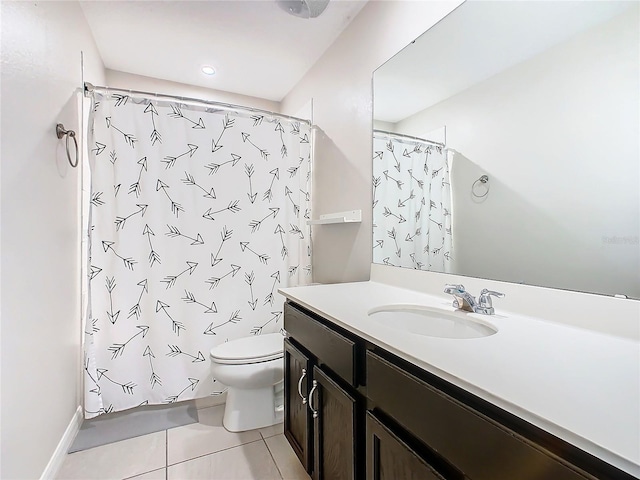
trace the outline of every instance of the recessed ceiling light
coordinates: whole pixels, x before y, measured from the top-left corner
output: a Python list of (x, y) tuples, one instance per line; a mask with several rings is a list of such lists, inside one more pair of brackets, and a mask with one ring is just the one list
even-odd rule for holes
[(201, 69), (202, 73), (203, 73), (207, 75), (215, 75), (216, 71), (212, 66), (206, 65), (204, 67), (203, 65)]

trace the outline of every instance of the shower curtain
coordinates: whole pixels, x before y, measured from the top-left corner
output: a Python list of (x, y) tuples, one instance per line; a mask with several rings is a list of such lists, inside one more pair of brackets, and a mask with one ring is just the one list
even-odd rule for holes
[(450, 262), (452, 258), (452, 219), (449, 165), (446, 152), (441, 146), (398, 135), (390, 135), (380, 132), (374, 132), (373, 145), (373, 262), (382, 264), (443, 272), (450, 272)]
[(281, 330), (284, 298), (277, 293), (279, 287), (307, 284), (311, 280), (310, 233), (306, 221), (310, 217), (311, 129), (306, 123), (264, 114), (131, 96), (122, 93), (94, 91), (89, 125), (91, 176), (89, 227), (88, 303), (85, 334), (85, 418), (147, 404), (162, 404), (222, 393), (224, 387), (210, 375), (209, 350), (227, 340)]

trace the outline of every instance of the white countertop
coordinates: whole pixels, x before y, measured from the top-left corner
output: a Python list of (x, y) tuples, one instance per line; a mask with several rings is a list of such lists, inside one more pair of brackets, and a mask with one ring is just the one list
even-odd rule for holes
[(635, 476), (640, 478), (640, 345), (638, 341), (502, 311), (496, 304), (496, 315), (469, 314), (495, 326), (499, 332), (487, 337), (461, 340), (416, 335), (393, 329), (370, 319), (367, 312), (375, 307), (394, 304), (426, 305), (454, 311), (449, 300), (415, 291), (370, 281), (366, 282), (287, 288), (278, 290), (285, 297), (406, 360), (452, 383)]

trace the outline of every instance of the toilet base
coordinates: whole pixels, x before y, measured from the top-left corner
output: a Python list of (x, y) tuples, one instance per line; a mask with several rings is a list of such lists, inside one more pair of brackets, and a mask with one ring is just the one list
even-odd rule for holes
[(282, 395), (276, 395), (277, 391), (282, 389), (282, 383), (276, 385), (258, 389), (242, 389), (229, 387), (228, 391), (223, 420), (224, 428), (231, 432), (238, 432), (267, 427), (282, 422), (284, 410), (282, 404)]

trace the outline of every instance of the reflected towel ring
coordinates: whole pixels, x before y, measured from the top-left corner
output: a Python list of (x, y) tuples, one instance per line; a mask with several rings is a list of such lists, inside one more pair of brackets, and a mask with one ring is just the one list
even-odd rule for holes
[[(483, 175), (473, 183), (472, 186), (471, 192), (474, 197), (478, 198), (482, 198), (486, 196), (489, 192), (490, 188), (489, 183), (489, 178), (487, 175)], [(476, 193), (476, 188), (479, 184), (484, 185), (484, 187), (486, 191), (482, 194), (480, 194), (480, 195)]]
[[(76, 133), (72, 130), (65, 130), (64, 125), (59, 122), (56, 126), (56, 134), (58, 139), (62, 139), (66, 134), (66, 152), (68, 160), (71, 166), (75, 168), (78, 164), (78, 143), (76, 137)], [(73, 139), (74, 144), (75, 148), (75, 162), (71, 160), (70, 148), (69, 143), (69, 138)]]

